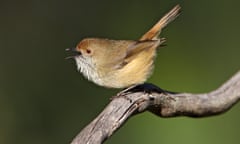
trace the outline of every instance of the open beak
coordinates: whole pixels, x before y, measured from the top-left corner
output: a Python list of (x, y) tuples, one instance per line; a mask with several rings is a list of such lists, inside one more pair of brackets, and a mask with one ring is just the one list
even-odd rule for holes
[(81, 52), (77, 51), (75, 47), (73, 48), (69, 48), (65, 49), (65, 51), (69, 51), (73, 53), (73, 55), (71, 56), (66, 57), (65, 59), (71, 59), (76, 57), (77, 56), (81, 55)]

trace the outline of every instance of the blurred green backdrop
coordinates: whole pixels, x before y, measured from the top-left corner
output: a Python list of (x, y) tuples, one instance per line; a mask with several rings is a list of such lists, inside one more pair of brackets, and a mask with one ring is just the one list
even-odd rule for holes
[[(218, 87), (232, 75), (240, 69), (240, 48), (239, 39), (240, 11), (239, 7), (240, 1), (234, 0), (222, 0), (216, 1), (200, 0), (187, 1), (173, 0), (169, 1), (157, 0), (124, 0), (118, 1), (104, 0), (100, 1), (94, 0), (71, 0), (67, 1), (49, 0), (14, 0), (10, 1), (0, 0), (0, 7), (0, 111), (0, 144), (68, 144), (74, 136), (100, 112), (109, 101), (109, 98), (119, 90), (101, 88), (86, 80), (77, 72), (74, 61), (64, 59), (67, 55), (64, 49), (70, 47), (74, 47), (82, 38), (91, 36), (118, 39), (137, 39), (153, 25), (161, 17), (175, 5), (179, 3), (182, 7), (182, 14), (163, 31), (163, 36), (168, 39), (167, 46), (159, 50), (154, 74), (148, 81), (166, 89), (174, 91), (199, 93), (208, 92)], [(240, 124), (239, 103), (229, 111), (222, 115), (206, 118), (196, 119), (183, 117), (167, 119), (159, 118), (147, 112), (132, 118), (115, 134), (105, 143), (110, 144), (120, 144), (124, 143), (141, 144), (153, 143), (170, 144), (176, 143), (181, 144), (224, 144), (228, 143), (235, 144), (239, 143)]]

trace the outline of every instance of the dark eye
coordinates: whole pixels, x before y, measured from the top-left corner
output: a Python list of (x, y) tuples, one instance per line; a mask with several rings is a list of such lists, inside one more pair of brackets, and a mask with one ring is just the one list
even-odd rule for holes
[(86, 52), (87, 54), (91, 54), (91, 50), (87, 49)]

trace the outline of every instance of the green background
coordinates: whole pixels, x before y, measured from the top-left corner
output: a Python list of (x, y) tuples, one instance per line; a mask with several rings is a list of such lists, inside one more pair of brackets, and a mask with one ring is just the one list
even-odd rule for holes
[[(167, 38), (167, 46), (159, 50), (154, 73), (148, 81), (168, 90), (181, 92), (204, 93), (215, 89), (240, 69), (240, 28), (240, 1), (234, 0), (220, 0), (216, 1), (202, 0), (183, 1), (177, 0), (166, 1), (160, 0), (123, 0), (119, 1), (105, 0), (71, 0), (67, 1), (51, 0), (15, 0), (11, 1), (1, 0), (0, 5), (0, 144), (67, 144), (74, 138), (81, 129), (98, 115), (106, 105), (112, 95), (116, 94), (120, 90), (108, 89), (99, 87), (88, 81), (77, 71), (74, 61), (63, 59), (68, 55), (64, 50), (69, 47), (74, 47), (83, 37), (100, 37), (116, 39), (137, 39), (162, 17), (168, 11), (177, 4), (182, 5), (182, 14), (163, 31), (162, 36)], [(222, 115), (206, 118), (195, 119), (186, 117), (172, 118), (160, 118), (148, 112), (133, 117), (105, 143), (109, 144), (121, 144), (125, 143), (132, 144), (175, 144), (224, 144), (228, 143), (239, 144), (240, 124), (240, 107), (238, 103), (229, 111)]]

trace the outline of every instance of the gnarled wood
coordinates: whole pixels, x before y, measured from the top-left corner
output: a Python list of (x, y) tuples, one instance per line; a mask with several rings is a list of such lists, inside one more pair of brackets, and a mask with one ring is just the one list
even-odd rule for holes
[(138, 114), (144, 111), (148, 110), (161, 117), (172, 117), (181, 116), (200, 117), (204, 117), (219, 114), (224, 112), (232, 107), (236, 103), (237, 103), (240, 97), (240, 70), (238, 73), (216, 90), (209, 93), (200, 94), (182, 93), (176, 93), (163, 90), (151, 84), (146, 84), (140, 85), (130, 90), (124, 95), (119, 96), (115, 97), (97, 117), (78, 134), (71, 144), (99, 144), (103, 142), (115, 132), (119, 128), (123, 125), (126, 120), (135, 114)]

